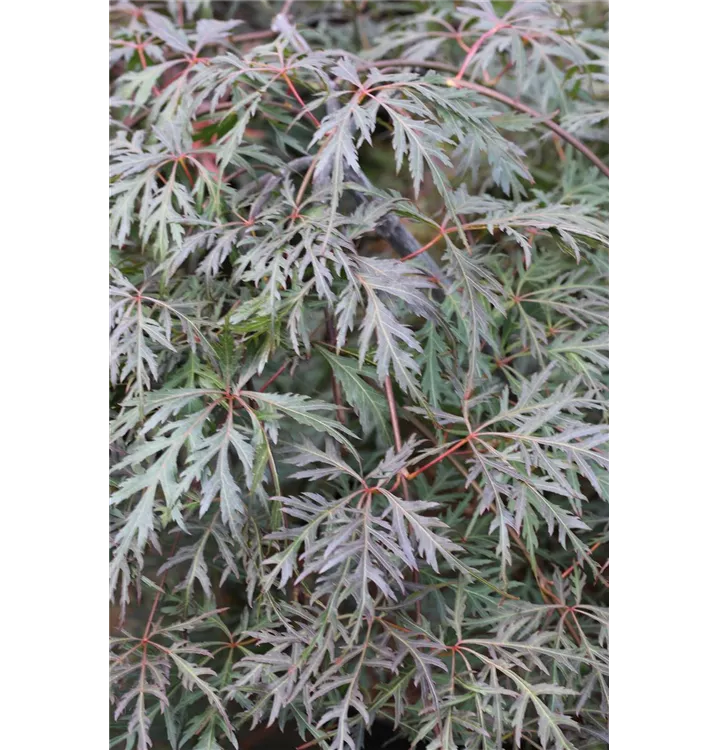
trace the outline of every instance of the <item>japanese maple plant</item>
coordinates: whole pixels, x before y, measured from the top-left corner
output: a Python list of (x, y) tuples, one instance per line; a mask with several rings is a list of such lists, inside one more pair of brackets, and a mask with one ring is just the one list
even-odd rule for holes
[(324, 2), (183, 2), (111, 2), (110, 331), (111, 492), (110, 545), (112, 747), (236, 748), (251, 727), (291, 729), (306, 747), (340, 750), (369, 747), (372, 729), (388, 722), (406, 743), (431, 750), (608, 747), (607, 649), (607, 390), (608, 10), (602, 3), (367, 0)]

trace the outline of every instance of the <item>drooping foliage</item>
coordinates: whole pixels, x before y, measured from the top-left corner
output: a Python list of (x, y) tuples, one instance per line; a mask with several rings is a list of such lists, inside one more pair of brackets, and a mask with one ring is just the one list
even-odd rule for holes
[(248, 727), (278, 723), (299, 733), (307, 747), (341, 750), (367, 747), (374, 722), (388, 721), (409, 741), (428, 750), (607, 747), (607, 197), (607, 8), (600, 3), (368, 0), (299, 3), (178, 1), (111, 4), (111, 389), (110, 595), (113, 603), (111, 663), (112, 743), (115, 747), (230, 748)]

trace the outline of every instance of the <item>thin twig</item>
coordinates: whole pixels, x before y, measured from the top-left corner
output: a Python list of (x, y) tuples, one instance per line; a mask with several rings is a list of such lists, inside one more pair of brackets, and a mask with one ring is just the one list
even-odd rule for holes
[(483, 42), (502, 29), (507, 27), (507, 24), (503, 23), (499, 23), (479, 37), (470, 48), (456, 76), (455, 80), (460, 81), (474, 56)]
[(276, 32), (271, 29), (263, 30), (235, 35), (229, 38), (234, 43), (241, 43), (271, 38), (276, 37)]
[[(561, 576), (564, 580), (572, 572), (576, 565), (578, 561), (577, 561), (564, 571)], [(600, 546), (602, 542), (598, 541), (598, 542), (594, 543), (589, 550), (590, 555)]]
[(284, 371), (289, 365), (291, 360), (287, 359), (281, 366), (258, 390), (260, 393), (265, 391)]
[[(398, 419), (397, 410), (392, 387), (391, 378), (387, 376), (384, 383), (384, 388), (389, 408), (395, 446), (397, 453), (401, 450), (402, 442)], [(405, 501), (409, 501), (409, 493), (407, 480), (404, 476), (400, 476), (402, 491)], [(420, 623), (421, 615), (421, 603), (419, 598), (416, 603), (416, 621)], [(415, 583), (419, 582), (418, 570), (413, 570), (413, 579)]]
[(307, 106), (288, 75), (285, 72), (282, 77), (296, 101), (299, 103), (302, 108), (302, 112), (309, 118), (316, 128), (319, 128), (320, 123), (314, 114), (306, 108)]

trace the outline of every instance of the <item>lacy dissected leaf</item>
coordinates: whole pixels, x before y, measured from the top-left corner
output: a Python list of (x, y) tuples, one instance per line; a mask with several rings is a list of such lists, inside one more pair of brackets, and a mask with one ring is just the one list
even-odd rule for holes
[[(392, 299), (402, 301), (413, 311), (423, 316), (433, 315), (432, 306), (420, 290), (432, 288), (433, 284), (425, 277), (416, 274), (402, 264), (395, 261), (362, 260), (357, 275), (366, 299), (365, 313), (359, 340), (359, 361), (361, 366), (366, 357), (373, 338), (377, 340), (375, 358), (377, 375), (382, 382), (391, 369), (400, 389), (419, 395), (416, 379), (419, 369), (418, 364), (405, 347), (418, 352), (422, 351), (421, 346), (410, 328), (400, 322), (389, 305)], [(351, 304), (346, 302), (340, 313), (340, 344), (345, 335), (346, 327), (341, 315)]]
[(266, 393), (244, 391), (245, 396), (256, 401), (262, 406), (266, 406), (274, 409), (298, 423), (312, 427), (316, 431), (327, 433), (349, 450), (355, 452), (349, 438), (357, 438), (354, 434), (342, 424), (318, 412), (334, 411), (334, 407), (329, 404), (312, 400), (305, 396), (292, 394)]
[(114, 148), (110, 174), (113, 179), (111, 194), (114, 202), (111, 226), (114, 241), (121, 247), (136, 221), (141, 244), (152, 246), (160, 258), (167, 255), (171, 243), (181, 244), (185, 232), (184, 225), (197, 219), (192, 192), (180, 181), (178, 172), (189, 161), (194, 164), (198, 163), (195, 157), (184, 155), (193, 148), (187, 130), (178, 122), (171, 122), (153, 128), (152, 143), (144, 144), (144, 137), (136, 137), (130, 142), (119, 136)]

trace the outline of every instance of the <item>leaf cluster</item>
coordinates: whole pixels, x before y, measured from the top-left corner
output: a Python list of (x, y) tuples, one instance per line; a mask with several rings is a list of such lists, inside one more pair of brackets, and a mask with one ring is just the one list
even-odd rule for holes
[(116, 614), (111, 649), (112, 747), (235, 748), (246, 728), (274, 724), (295, 729), (308, 746), (337, 750), (369, 749), (372, 727), (386, 720), (414, 746), (430, 750), (607, 747), (608, 331), (607, 244), (607, 129), (607, 10), (601, 3), (365, 1), (361, 2), (111, 2), (110, 307), (110, 594)]

